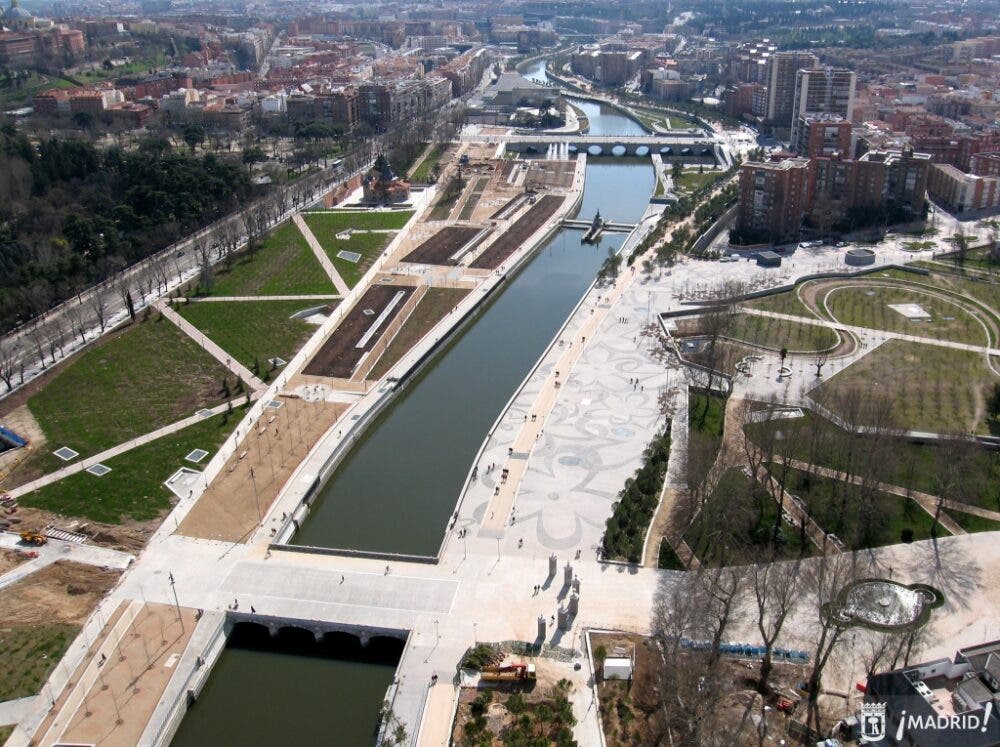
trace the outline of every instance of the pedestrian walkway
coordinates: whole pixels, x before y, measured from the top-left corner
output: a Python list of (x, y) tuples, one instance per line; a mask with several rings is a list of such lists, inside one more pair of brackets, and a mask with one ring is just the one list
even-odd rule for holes
[(37, 696), (30, 696), (22, 698), (0, 702), (0, 726), (11, 725), (16, 724), (29, 715), (34, 707)]
[(345, 296), (350, 292), (350, 288), (343, 279), (319, 242), (300, 214), (296, 213), (293, 217), (294, 222), (310, 247), (322, 267), (341, 295)]
[[(231, 402), (227, 402), (203, 411), (122, 443), (36, 479), (6, 491), (10, 495), (15, 498), (27, 494), (82, 471), (167, 435), (174, 433), (203, 420), (207, 417), (225, 412), (231, 407)], [(255, 399), (260, 395), (254, 392), (250, 399)]]
[(263, 391), (268, 387), (248, 369), (236, 360), (228, 353), (175, 311), (170, 305), (161, 299), (156, 302), (155, 306), (165, 317), (173, 323), (211, 355), (246, 384), (254, 391)]

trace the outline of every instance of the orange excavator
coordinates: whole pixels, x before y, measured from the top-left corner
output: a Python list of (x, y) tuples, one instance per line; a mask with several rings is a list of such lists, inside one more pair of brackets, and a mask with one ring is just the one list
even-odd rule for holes
[(523, 664), (519, 663), (500, 666), (494, 666), (484, 667), (481, 674), (481, 680), (489, 682), (522, 682), (533, 681), (537, 678), (535, 664)]

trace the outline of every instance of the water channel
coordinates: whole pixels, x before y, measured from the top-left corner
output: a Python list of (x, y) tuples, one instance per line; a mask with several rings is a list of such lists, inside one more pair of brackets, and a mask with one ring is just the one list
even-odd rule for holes
[[(543, 351), (594, 278), (610, 247), (620, 247), (624, 234), (605, 234), (599, 247), (580, 244), (581, 231), (563, 229), (553, 236), (515, 277), (497, 291), (494, 298), (378, 418), (333, 474), (293, 542), (304, 545), (434, 555), (475, 454), (500, 410)], [(646, 162), (618, 163), (597, 161), (587, 166), (585, 189), (580, 215), (589, 219), (598, 208), (606, 218), (634, 222), (641, 217), (653, 188), (653, 169)]]
[[(469, 467), (489, 427), (592, 281), (609, 248), (620, 248), (624, 234), (605, 234), (599, 247), (580, 244), (580, 230), (564, 229), (555, 234), (494, 296), (420, 373), (378, 419), (335, 472), (301, 531), (293, 539), (294, 543), (435, 555)], [(231, 638), (198, 701), (185, 718), (171, 747), (217, 744), (336, 744), (342, 747), (367, 747), (373, 744), (375, 719), (395, 667), (387, 661), (343, 657), (338, 650), (312, 654), (305, 649), (271, 647), (264, 641), (245, 641), (245, 634)], [(580, 215), (589, 218), (598, 209), (609, 219), (634, 222), (642, 215), (655, 184), (651, 164), (633, 159), (617, 163), (609, 159), (588, 163)], [(578, 102), (591, 118), (591, 129), (641, 131), (635, 122), (608, 108), (589, 102)]]

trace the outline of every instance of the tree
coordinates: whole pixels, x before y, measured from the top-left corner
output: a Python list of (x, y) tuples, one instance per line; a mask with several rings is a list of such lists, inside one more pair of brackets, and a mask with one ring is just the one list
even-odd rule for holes
[(184, 127), (183, 132), (183, 139), (190, 149), (192, 154), (194, 153), (196, 148), (204, 143), (206, 136), (205, 130), (201, 125), (195, 124), (189, 124)]
[(763, 564), (752, 566), (750, 574), (757, 615), (757, 624), (765, 650), (761, 663), (758, 685), (760, 692), (767, 695), (769, 679), (773, 667), (772, 658), (774, 647), (788, 616), (793, 613), (801, 598), (801, 585), (799, 581), (801, 562), (797, 560), (790, 563), (774, 563), (772, 558), (767, 558)]
[(684, 168), (682, 163), (678, 161), (674, 161), (671, 166), (671, 175), (674, 182), (675, 189), (677, 187), (677, 183), (683, 175)]
[(16, 367), (17, 351), (16, 346), (7, 341), (0, 339), (0, 379), (2, 379), (8, 392), (12, 390), (13, 386), (13, 378)]
[(87, 111), (80, 111), (73, 114), (72, 119), (75, 125), (81, 129), (90, 130), (94, 125), (94, 115)]
[(107, 299), (104, 291), (99, 285), (91, 291), (89, 298), (89, 305), (99, 326), (101, 334), (105, 331), (108, 320), (108, 310)]

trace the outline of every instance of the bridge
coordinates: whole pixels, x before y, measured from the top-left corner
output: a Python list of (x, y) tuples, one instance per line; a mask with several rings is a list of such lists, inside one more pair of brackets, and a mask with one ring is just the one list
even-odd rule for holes
[(546, 153), (551, 146), (566, 146), (570, 158), (583, 151), (592, 156), (610, 155), (646, 157), (657, 153), (665, 160), (678, 160), (687, 163), (715, 164), (722, 161), (717, 143), (700, 133), (692, 137), (669, 135), (608, 136), (564, 133), (555, 134), (541, 133), (528, 134), (492, 135), (466, 134), (462, 139), (467, 142), (494, 143), (505, 142), (507, 150), (522, 153)]
[[(602, 231), (613, 232), (628, 233), (635, 229), (636, 224), (608, 221), (601, 225)], [(589, 229), (593, 227), (592, 221), (564, 219), (561, 224), (564, 227), (579, 229)]]

